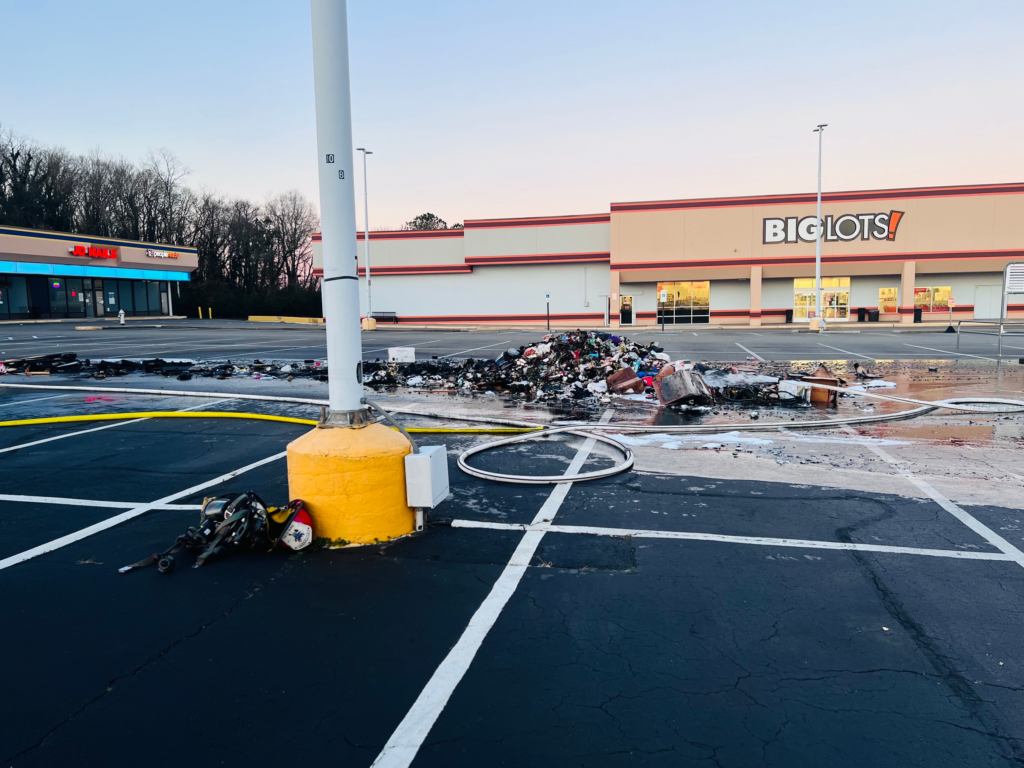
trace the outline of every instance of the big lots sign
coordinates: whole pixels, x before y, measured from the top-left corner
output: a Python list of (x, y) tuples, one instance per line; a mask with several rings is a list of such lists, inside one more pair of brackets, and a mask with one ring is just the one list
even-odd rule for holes
[(106, 248), (94, 246), (76, 245), (68, 248), (71, 255), (95, 258), (117, 259), (117, 248)]
[[(821, 239), (825, 241), (847, 241), (872, 239), (894, 241), (898, 227), (904, 215), (903, 211), (888, 211), (890, 212), (846, 214), (836, 217), (830, 215), (825, 217)], [(819, 222), (816, 216), (801, 217), (763, 218), (763, 244), (809, 242), (815, 242), (818, 236)]]

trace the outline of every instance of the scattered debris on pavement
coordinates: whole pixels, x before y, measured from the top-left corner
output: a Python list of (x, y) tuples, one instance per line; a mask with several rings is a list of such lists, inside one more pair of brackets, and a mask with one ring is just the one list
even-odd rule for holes
[(199, 525), (188, 528), (164, 553), (155, 553), (135, 563), (119, 568), (119, 574), (156, 564), (160, 573), (172, 572), (176, 564), (175, 555), (185, 552), (196, 554), (196, 558), (193, 568), (199, 568), (211, 557), (240, 552), (269, 552), (279, 545), (292, 550), (302, 550), (313, 542), (313, 521), (301, 500), (295, 500), (281, 508), (267, 507), (255, 492), (249, 491), (241, 494), (230, 494), (205, 499), (200, 514)]

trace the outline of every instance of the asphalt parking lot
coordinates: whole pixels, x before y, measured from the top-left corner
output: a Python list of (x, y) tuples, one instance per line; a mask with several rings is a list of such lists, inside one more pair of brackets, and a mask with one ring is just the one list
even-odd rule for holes
[[(0, 325), (0, 359), (65, 351), (87, 358), (161, 357), (199, 359), (323, 359), (326, 354), (324, 329), (225, 321), (162, 321), (159, 328), (137, 322), (124, 328), (110, 327), (102, 331), (76, 331), (72, 323)], [(995, 361), (998, 355), (994, 336), (964, 335), (958, 351), (955, 334), (944, 334), (941, 328), (928, 328), (925, 332), (902, 329), (871, 329), (854, 325), (834, 328), (825, 334), (797, 333), (794, 328), (722, 329), (679, 328), (665, 332), (628, 328), (615, 331), (642, 343), (656, 342), (674, 356), (707, 361), (734, 361), (748, 358), (781, 361), (845, 359), (867, 362), (900, 359), (951, 359)], [(381, 325), (376, 331), (363, 333), (364, 358), (386, 357), (389, 346), (413, 346), (422, 360), (432, 356), (495, 357), (502, 349), (539, 340), (546, 331), (535, 329), (505, 329), (464, 331), (392, 329)], [(1024, 356), (1024, 336), (1007, 336), (1004, 340), (1003, 359), (1014, 360)]]
[[(121, 575), (116, 568), (167, 547), (194, 519), (203, 496), (253, 488), (272, 504), (287, 500), (284, 447), (307, 428), (268, 422), (154, 419), (99, 424), (45, 425), (0, 429), (0, 610), (4, 617), (5, 717), (0, 720), (0, 766), (226, 765), (465, 766), (1003, 766), (1024, 763), (1024, 558), (1018, 505), (960, 506), (943, 499), (880, 492), (748, 479), (717, 479), (676, 472), (638, 471), (595, 482), (551, 487), (503, 485), (470, 478), (456, 469), (453, 454), (482, 437), (447, 434), (453, 495), (432, 513), (429, 531), (384, 546), (226, 558), (164, 576), (152, 569)], [(43, 401), (35, 392), (5, 390), (0, 397), (5, 419), (82, 412), (199, 409), (190, 398), (70, 395)], [(552, 473), (606, 465), (611, 458), (576, 439), (486, 454), (478, 462), (502, 471)], [(202, 410), (241, 408), (228, 398)]]

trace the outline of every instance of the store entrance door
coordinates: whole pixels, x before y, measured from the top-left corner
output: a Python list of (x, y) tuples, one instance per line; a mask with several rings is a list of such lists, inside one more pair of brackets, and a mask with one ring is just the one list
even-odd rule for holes
[(633, 300), (632, 296), (620, 296), (620, 325), (633, 325)]
[(93, 294), (93, 290), (83, 290), (86, 317), (94, 317), (95, 315)]

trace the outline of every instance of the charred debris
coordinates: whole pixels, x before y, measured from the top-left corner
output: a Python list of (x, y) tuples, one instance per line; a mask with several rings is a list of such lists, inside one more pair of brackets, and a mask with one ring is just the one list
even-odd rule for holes
[[(493, 359), (456, 359), (443, 357), (404, 363), (376, 360), (363, 362), (363, 384), (377, 391), (409, 390), (413, 392), (497, 396), (559, 408), (586, 409), (617, 399), (685, 409), (713, 407), (719, 405), (806, 407), (815, 399), (803, 379), (840, 384), (846, 383), (823, 366), (814, 371), (791, 371), (783, 364), (764, 363), (716, 366), (674, 359), (656, 344), (640, 345), (619, 334), (580, 330), (547, 335), (539, 342), (506, 350)], [(91, 360), (78, 358), (73, 352), (7, 360), (0, 364), (0, 373), (32, 376), (65, 374), (81, 378), (102, 379), (140, 372), (185, 380), (196, 378), (230, 379), (243, 377), (292, 381), (297, 378), (327, 381), (328, 366), (312, 359), (299, 362), (204, 362), (151, 359)], [(870, 378), (874, 375), (861, 369), (855, 372), (856, 378)]]

